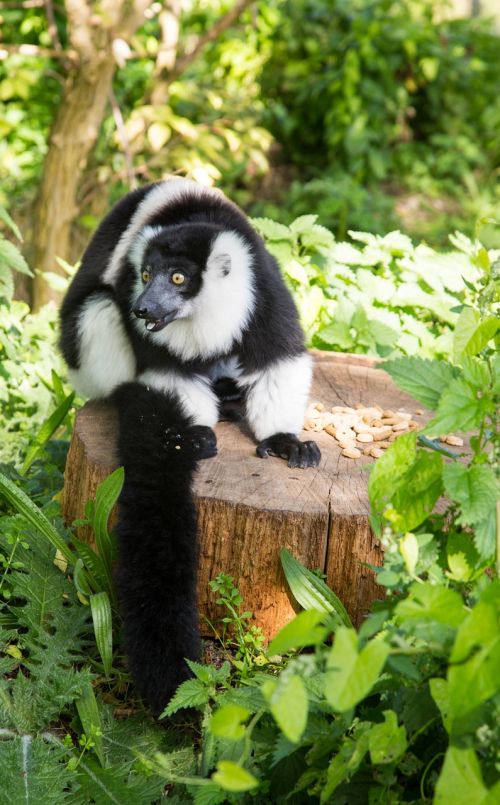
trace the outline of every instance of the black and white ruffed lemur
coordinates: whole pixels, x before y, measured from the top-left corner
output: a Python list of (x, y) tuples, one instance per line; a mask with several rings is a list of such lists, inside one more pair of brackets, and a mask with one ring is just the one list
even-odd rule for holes
[(229, 377), (241, 396), (245, 420), (256, 438), (258, 456), (274, 455), (287, 459), (289, 467), (316, 467), (321, 455), (314, 441), (300, 442), (297, 435), (302, 429), (312, 370), (295, 306), (275, 261), (243, 213), (220, 192), (184, 179), (174, 179), (138, 189), (120, 200), (96, 230), (62, 304), (60, 342), (73, 386), (83, 396), (114, 400), (119, 412), (119, 458), (125, 469), (125, 482), (119, 503), (117, 584), (124, 620), (124, 646), (138, 690), (157, 714), (165, 707), (178, 684), (190, 675), (185, 659), (197, 659), (200, 647), (196, 601), (197, 540), (192, 483), (198, 460), (217, 454), (214, 427), (221, 413), (216, 384)]

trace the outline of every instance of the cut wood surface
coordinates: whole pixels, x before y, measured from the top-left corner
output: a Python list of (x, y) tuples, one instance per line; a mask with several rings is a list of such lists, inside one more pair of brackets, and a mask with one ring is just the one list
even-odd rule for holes
[[(275, 458), (261, 459), (256, 456), (254, 440), (236, 424), (222, 421), (216, 428), (219, 451), (217, 457), (200, 462), (195, 484), (199, 523), (200, 546), (199, 561), (199, 604), (202, 627), (205, 634), (211, 633), (205, 619), (213, 622), (220, 614), (207, 583), (222, 571), (233, 576), (243, 596), (245, 609), (251, 610), (268, 639), (294, 615), (279, 558), (279, 550), (284, 547), (310, 569), (319, 569), (326, 574), (327, 582), (342, 600), (354, 622), (358, 623), (379, 593), (372, 570), (367, 565), (381, 564), (381, 550), (371, 531), (368, 520), (367, 471), (374, 459), (365, 457), (355, 460), (343, 457), (336, 441), (326, 433), (303, 432), (303, 439), (315, 438), (323, 453), (319, 468), (305, 470), (289, 469), (284, 461)], [(106, 403), (91, 402), (86, 404), (78, 413), (67, 461), (62, 509), (67, 523), (82, 517), (86, 501), (95, 496), (96, 487), (117, 465), (116, 445), (117, 423), (114, 409)], [(416, 402), (398, 389), (385, 372), (375, 368), (372, 358), (316, 352), (314, 377), (311, 399), (320, 401), (327, 406), (365, 404), (415, 412)], [(91, 542), (93, 536), (87, 527), (80, 527), (79, 536)]]

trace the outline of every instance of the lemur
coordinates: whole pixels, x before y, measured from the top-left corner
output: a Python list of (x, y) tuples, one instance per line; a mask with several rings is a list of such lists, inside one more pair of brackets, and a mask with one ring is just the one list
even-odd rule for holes
[(173, 179), (139, 188), (121, 199), (102, 222), (90, 242), (62, 304), (60, 344), (74, 389), (88, 398), (109, 398), (119, 409), (119, 458), (125, 469), (125, 483), (119, 500), (117, 585), (124, 619), (124, 648), (139, 691), (156, 713), (160, 713), (180, 682), (191, 674), (184, 658), (197, 659), (200, 647), (196, 603), (196, 522), (192, 483), (198, 460), (217, 454), (214, 427), (220, 416), (219, 382), (229, 377), (242, 398), (244, 417), (257, 442), (257, 454), (264, 458), (271, 454), (286, 459), (289, 467), (312, 468), (320, 462), (320, 451), (314, 441), (301, 442), (296, 436), (302, 429), (312, 370), (295, 306), (276, 262), (244, 214), (218, 190), (207, 188), (187, 179)]

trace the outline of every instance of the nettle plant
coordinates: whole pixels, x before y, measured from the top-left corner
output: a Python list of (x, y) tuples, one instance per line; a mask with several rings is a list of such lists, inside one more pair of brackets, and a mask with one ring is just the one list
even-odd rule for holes
[[(192, 665), (195, 678), (181, 685), (164, 714), (168, 716), (186, 707), (202, 711), (201, 747), (157, 755), (149, 767), (173, 784), (179, 800), (209, 805), (222, 802), (417, 803), (496, 803), (500, 797), (500, 587), (498, 568), (500, 452), (499, 445), (500, 360), (497, 349), (500, 339), (500, 260), (492, 265), (485, 250), (471, 243), (469, 257), (478, 274), (470, 289), (471, 304), (460, 309), (453, 339), (453, 361), (403, 357), (384, 364), (397, 383), (434, 412), (423, 433), (402, 435), (373, 467), (368, 484), (374, 530), (386, 548), (384, 566), (375, 570), (387, 593), (356, 632), (323, 581), (304, 569), (291, 574), (289, 554), (282, 557), (293, 594), (305, 609), (270, 642), (266, 665), (231, 681), (229, 664), (219, 669)], [(437, 438), (452, 431), (467, 433), (469, 446), (460, 453), (445, 449)]]
[(316, 223), (317, 215), (306, 215), (298, 218), (288, 226), (263, 218), (253, 219), (253, 223), (266, 240), (268, 247), (280, 264), (295, 295), (310, 345), (324, 349), (368, 354), (384, 358), (417, 354), (426, 357), (449, 357), (452, 352), (453, 329), (458, 317), (456, 308), (470, 298), (471, 288), (479, 279), (480, 269), (474, 258), (474, 243), (458, 232), (450, 238), (455, 250), (444, 254), (436, 252), (425, 244), (414, 246), (407, 236), (397, 231), (381, 236), (363, 232), (348, 232), (353, 242), (336, 242), (331, 232)]

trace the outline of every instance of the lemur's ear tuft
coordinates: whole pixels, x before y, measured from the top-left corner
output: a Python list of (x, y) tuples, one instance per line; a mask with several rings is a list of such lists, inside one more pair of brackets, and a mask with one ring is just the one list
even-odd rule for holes
[(221, 253), (223, 254), (211, 255), (210, 256), (207, 263), (207, 269), (217, 271), (222, 278), (228, 275), (231, 269), (231, 259), (230, 255), (226, 253)]

